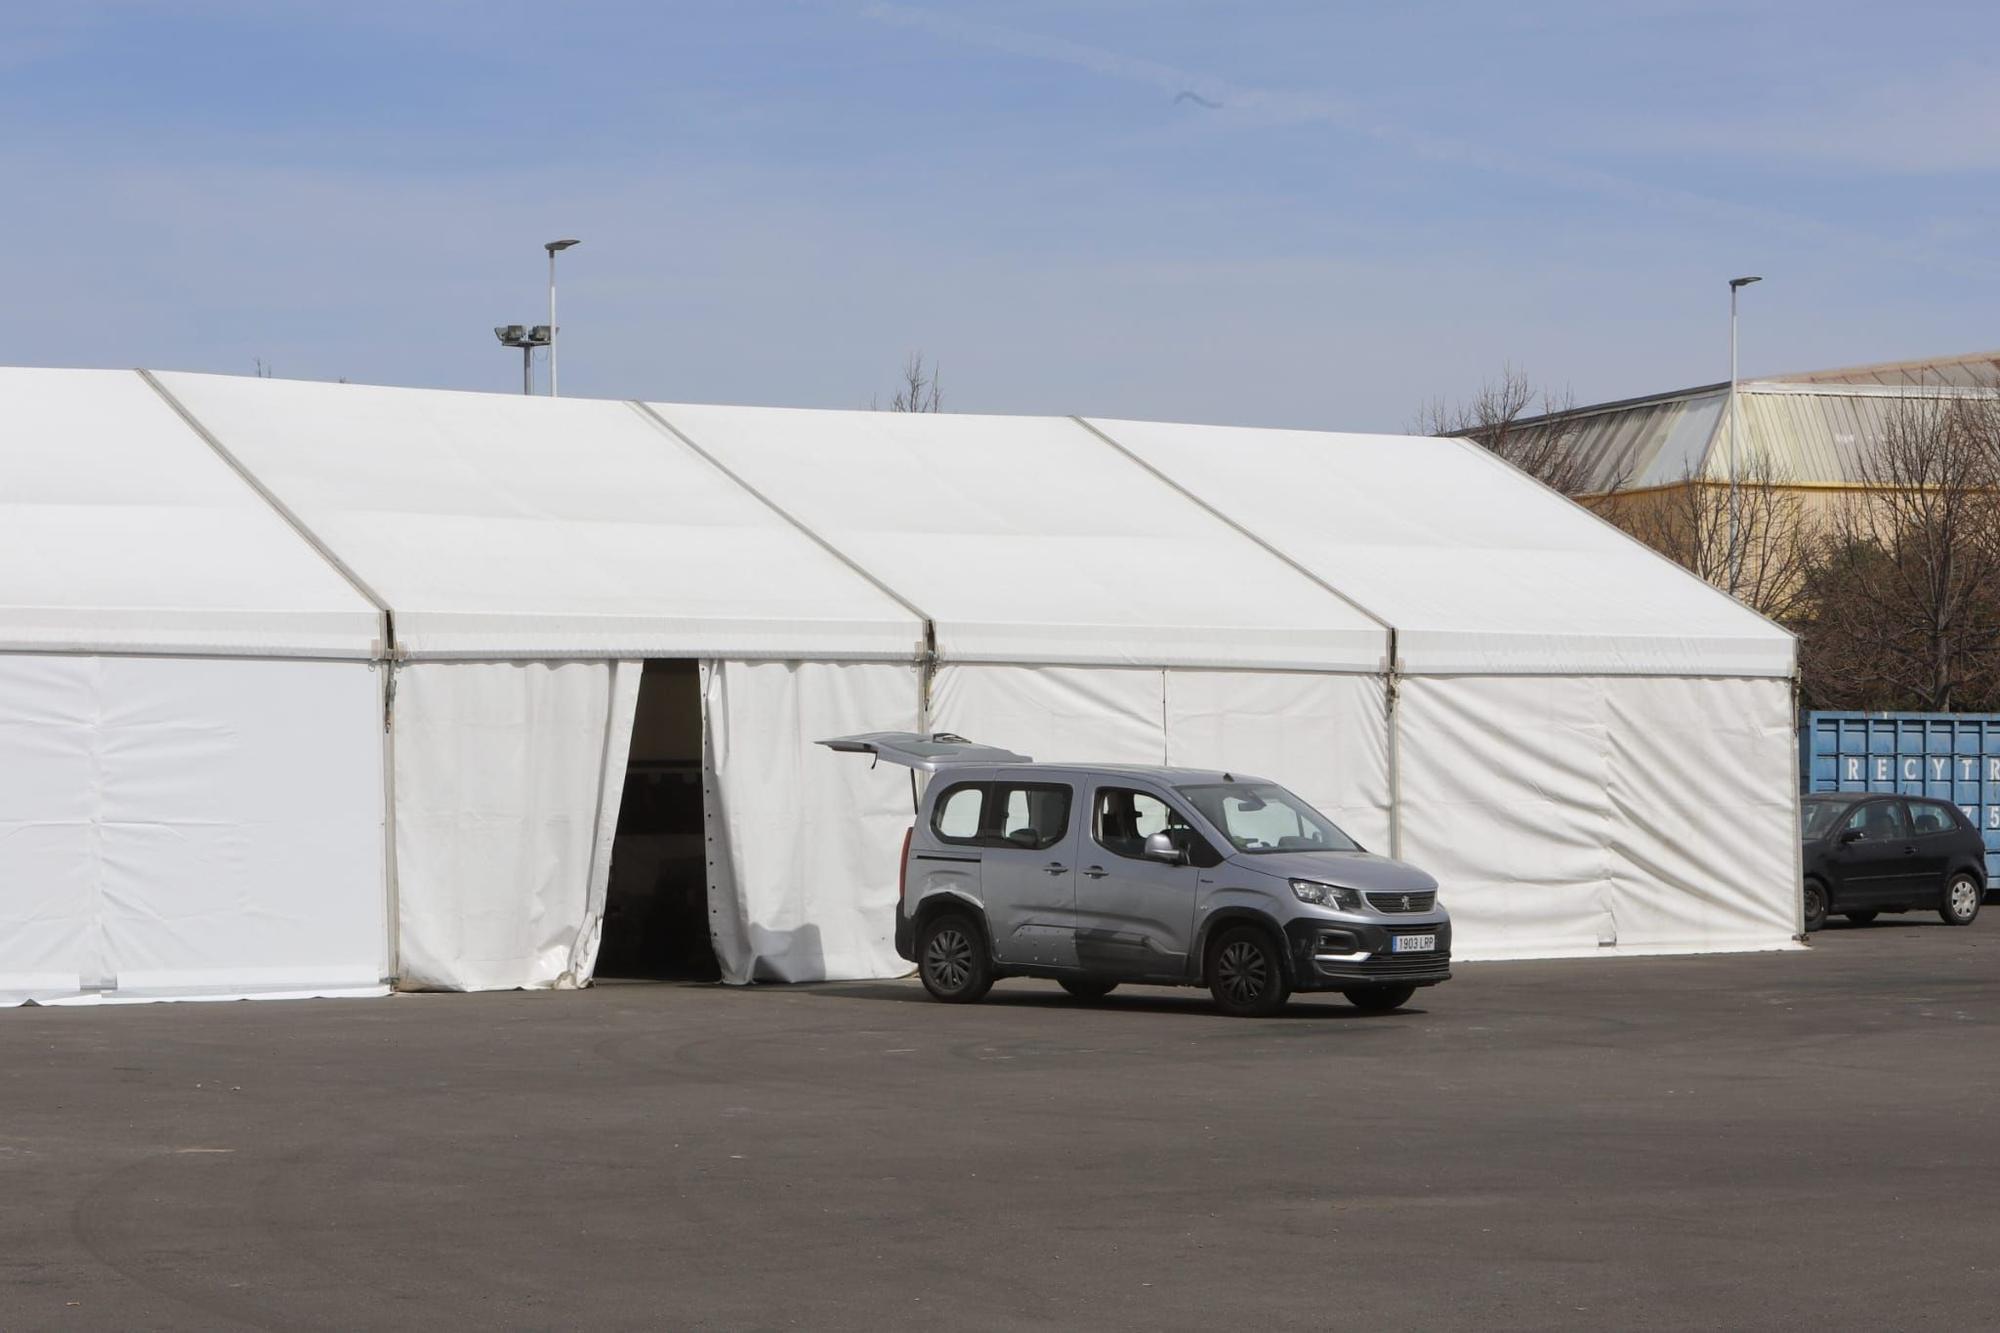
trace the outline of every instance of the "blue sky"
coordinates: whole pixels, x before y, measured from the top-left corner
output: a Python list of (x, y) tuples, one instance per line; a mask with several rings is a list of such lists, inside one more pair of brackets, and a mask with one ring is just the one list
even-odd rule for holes
[(1072, 412), (1347, 429), (1402, 429), (1428, 398), (1465, 395), (1507, 361), (1588, 401), (1713, 380), (1727, 373), (1726, 277), (1763, 273), (1745, 304), (1744, 370), (1772, 372), (1999, 347), (2000, 32), (1987, 5), (1615, 3), (1145, 3), (659, 3), (70, 0), (0, 5), (2, 364), (149, 365), (248, 374), (260, 356), (280, 375), (505, 390), (518, 386), (519, 361), (492, 342), (492, 324), (543, 319), (543, 239), (584, 238), (563, 260), (564, 391), (572, 394), (851, 407), (886, 398), (906, 351), (919, 347), (942, 363), (947, 407), (965, 411)]

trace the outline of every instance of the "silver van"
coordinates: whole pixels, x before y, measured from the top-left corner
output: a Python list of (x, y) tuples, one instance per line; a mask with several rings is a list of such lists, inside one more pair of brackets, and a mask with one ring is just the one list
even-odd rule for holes
[[(1250, 1016), (1275, 1014), (1294, 992), (1338, 990), (1358, 1008), (1379, 1013), (1405, 1004), (1417, 988), (1449, 979), (1450, 925), (1431, 875), (1366, 850), (1301, 799), (1267, 779), (1224, 771), (1047, 763), (951, 735), (884, 732), (838, 738), (821, 744), (909, 768), (917, 820), (905, 839), (895, 945), (935, 999), (959, 1003), (979, 1000), (997, 979), (1014, 976), (1052, 978), (1077, 999), (1098, 1000), (1122, 983), (1207, 986), (1222, 1012)], [(916, 797), (918, 772), (931, 777)]]

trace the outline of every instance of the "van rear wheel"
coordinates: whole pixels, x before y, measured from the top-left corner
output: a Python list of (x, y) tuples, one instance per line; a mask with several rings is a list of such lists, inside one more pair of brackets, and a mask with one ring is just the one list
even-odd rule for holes
[(923, 929), (918, 948), (919, 970), (922, 983), (933, 998), (948, 1003), (971, 1003), (983, 998), (993, 983), (992, 966), (985, 947), (983, 934), (968, 916), (958, 913), (943, 913), (931, 919)]

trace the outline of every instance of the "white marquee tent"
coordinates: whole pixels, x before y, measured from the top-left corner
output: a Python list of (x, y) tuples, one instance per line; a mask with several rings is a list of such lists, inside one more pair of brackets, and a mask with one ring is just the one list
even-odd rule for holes
[(1461, 958), (1783, 947), (1799, 930), (1790, 636), (1465, 442), (1067, 419), (801, 411), (549, 399), (125, 371), (0, 370), (0, 999), (59, 1002), (579, 985), (592, 977), (644, 661), (697, 661), (710, 940), (728, 981), (871, 977), (905, 971), (889, 943), (906, 787), (812, 745), (821, 736), (894, 728), (951, 730), (1044, 757), (1224, 766), (1284, 780), (1372, 845), (1419, 862), (1444, 882)]

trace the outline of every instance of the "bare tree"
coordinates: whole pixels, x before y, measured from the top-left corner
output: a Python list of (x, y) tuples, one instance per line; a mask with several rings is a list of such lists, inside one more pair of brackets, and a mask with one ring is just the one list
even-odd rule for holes
[(1484, 382), (1476, 396), (1465, 402), (1431, 401), (1412, 425), (1415, 433), (1469, 438), (1545, 484), (1573, 498), (1598, 497), (1621, 489), (1626, 479), (1622, 471), (1584, 452), (1584, 420), (1578, 416), (1572, 393), (1535, 389), (1524, 372), (1505, 365), (1498, 380)]
[(1825, 563), (1812, 580), (1810, 614), (1804, 625), (1806, 689), (1821, 706), (1908, 708), (1942, 711), (2000, 705), (2000, 399), (1936, 393), (1900, 400), (1879, 441), (1856, 467), (1857, 488), (1834, 509)]
[(927, 367), (921, 350), (909, 354), (902, 375), (902, 380), (893, 397), (889, 410), (899, 412), (941, 412), (941, 384), (938, 366), (933, 362)]
[(1821, 522), (1788, 473), (1760, 450), (1745, 457), (1738, 469), (1736, 551), (1730, 549), (1730, 496), (1728, 484), (1705, 479), (1696, 468), (1687, 470), (1676, 485), (1648, 494), (1629, 497), (1607, 516), (1634, 536), (1771, 619), (1789, 623), (1805, 611), (1816, 565), (1824, 548)]

